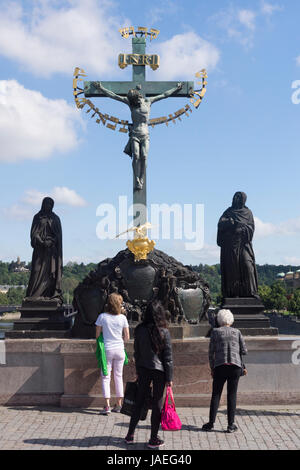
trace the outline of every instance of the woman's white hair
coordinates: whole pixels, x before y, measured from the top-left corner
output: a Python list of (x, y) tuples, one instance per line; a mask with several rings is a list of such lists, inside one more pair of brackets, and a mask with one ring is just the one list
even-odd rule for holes
[(217, 315), (217, 322), (219, 326), (229, 325), (230, 327), (234, 322), (234, 317), (231, 311), (227, 309), (220, 309)]

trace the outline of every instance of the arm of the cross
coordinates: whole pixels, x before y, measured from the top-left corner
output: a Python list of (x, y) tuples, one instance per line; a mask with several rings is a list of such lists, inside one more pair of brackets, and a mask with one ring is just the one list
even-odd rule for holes
[(157, 95), (153, 96), (155, 97), (150, 97), (149, 100), (151, 104), (155, 102), (169, 97), (175, 94), (175, 93), (177, 94), (182, 88), (182, 83), (177, 83), (176, 87), (174, 87), (161, 94)]
[[(120, 96), (127, 96), (129, 90), (138, 88), (143, 95), (149, 97), (153, 97), (167, 92), (171, 89), (177, 87), (178, 81), (169, 82), (147, 81), (140, 83), (131, 82), (105, 81), (101, 81), (101, 84), (108, 90)], [(104, 97), (108, 96), (96, 87), (97, 82), (85, 81), (84, 84), (84, 93), (86, 98), (95, 97)], [(182, 88), (175, 94), (171, 95), (171, 97), (190, 97), (194, 90), (194, 81), (182, 82)]]
[(102, 92), (105, 96), (122, 102), (128, 105), (129, 105), (129, 102), (127, 97), (125, 96), (121, 96), (112, 91), (108, 89), (103, 86), (102, 82), (96, 82), (96, 83), (92, 85), (98, 90)]

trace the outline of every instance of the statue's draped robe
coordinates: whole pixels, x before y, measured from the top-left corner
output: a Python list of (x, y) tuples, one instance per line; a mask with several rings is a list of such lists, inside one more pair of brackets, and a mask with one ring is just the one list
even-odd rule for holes
[[(59, 217), (53, 212), (46, 214), (42, 210), (34, 216), (31, 229), (31, 243), (33, 250), (31, 273), (26, 295), (26, 297), (34, 298), (41, 297), (49, 299), (61, 298), (62, 261), (62, 231)], [(42, 243), (48, 239), (54, 240), (51, 247), (45, 247)]]
[[(223, 298), (228, 297), (250, 297), (257, 296), (258, 292), (257, 274), (254, 253), (252, 245), (252, 240), (254, 232), (254, 221), (252, 213), (245, 205), (239, 209), (232, 207), (228, 208), (221, 217), (218, 224), (217, 244), (221, 247), (221, 266), (222, 294)], [(230, 221), (230, 217), (234, 220), (234, 224)]]

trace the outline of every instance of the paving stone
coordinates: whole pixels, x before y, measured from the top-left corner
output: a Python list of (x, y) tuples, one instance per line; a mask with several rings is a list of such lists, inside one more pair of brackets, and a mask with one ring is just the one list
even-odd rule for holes
[[(113, 414), (107, 417), (100, 416), (98, 410), (82, 409), (62, 409), (50, 407), (9, 407), (0, 407), (0, 427), (1, 433), (0, 450), (94, 450), (145, 450), (150, 436), (150, 412), (146, 421), (140, 422), (135, 434), (135, 445), (127, 446), (124, 442), (124, 438), (127, 432), (129, 421), (129, 417), (118, 414)], [(220, 408), (213, 432), (202, 432), (201, 427), (208, 419), (208, 409), (202, 408), (176, 408), (183, 424), (182, 430), (178, 432), (160, 432), (160, 436), (166, 441), (164, 449), (169, 450), (256, 450), (300, 450), (300, 432), (299, 427), (300, 405), (288, 407), (251, 407), (237, 410), (236, 423), (239, 429), (235, 434), (226, 434), (227, 420), (225, 411)]]

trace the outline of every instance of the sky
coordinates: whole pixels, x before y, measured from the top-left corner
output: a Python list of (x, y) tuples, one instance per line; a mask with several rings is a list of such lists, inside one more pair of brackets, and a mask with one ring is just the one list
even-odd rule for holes
[[(160, 55), (160, 67), (153, 72), (148, 66), (146, 73), (147, 80), (194, 81), (197, 89), (196, 72), (207, 69), (207, 93), (198, 109), (186, 98), (171, 98), (152, 104), (151, 118), (168, 115), (189, 104), (192, 112), (168, 126), (162, 124), (150, 129), (150, 146), (147, 168), (148, 221), (159, 224), (148, 233), (156, 241), (156, 247), (185, 264), (214, 264), (219, 262), (219, 248), (216, 243), (218, 219), (229, 206), (236, 190), (247, 193), (247, 205), (253, 213), (256, 227), (253, 243), (257, 264), (300, 265), (299, 137), (300, 133), (300, 2), (288, 0), (154, 0), (150, 2), (106, 0), (28, 0), (0, 1), (0, 176), (0, 261), (31, 260), (30, 229), (33, 216), (39, 211), (43, 197), (50, 196), (55, 200), (54, 212), (60, 217), (63, 229), (64, 262), (99, 262), (126, 248), (126, 238), (114, 237), (132, 225), (130, 210), (132, 202), (132, 170), (130, 158), (123, 151), (128, 139), (127, 134), (109, 129), (75, 106), (72, 85), (74, 68), (79, 67), (86, 72), (86, 80), (131, 80), (131, 65), (122, 70), (118, 65), (118, 53), (131, 53), (131, 38), (123, 38), (118, 29), (133, 26), (159, 29), (157, 39), (147, 38), (146, 53)], [(107, 98), (92, 98), (93, 103), (103, 112), (130, 121), (129, 107)], [(157, 206), (176, 209), (170, 220), (169, 230), (162, 228), (167, 216), (155, 217)]]

